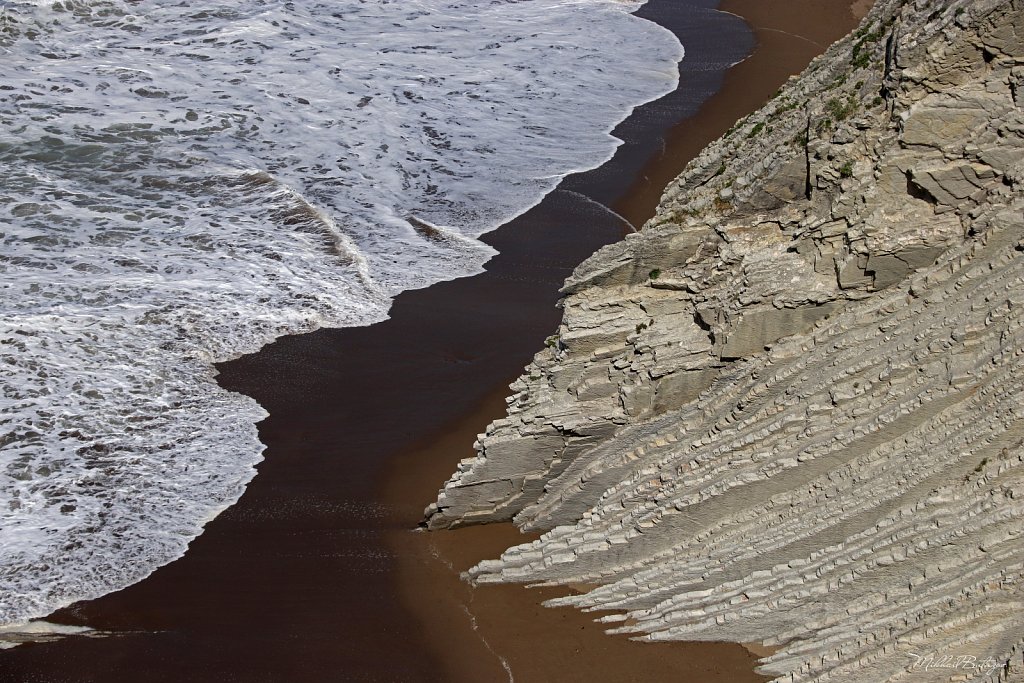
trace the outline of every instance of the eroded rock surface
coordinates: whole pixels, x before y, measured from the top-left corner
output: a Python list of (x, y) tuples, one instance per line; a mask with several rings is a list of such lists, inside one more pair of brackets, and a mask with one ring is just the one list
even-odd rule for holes
[(966, 671), (913, 668), (916, 656), (964, 655), (993, 665), (970, 671), (968, 680), (1024, 680), (1024, 197), (1024, 7), (1018, 0), (879, 1), (857, 32), (832, 47), (763, 108), (704, 151), (666, 191), (656, 217), (639, 233), (597, 252), (566, 281), (563, 324), (513, 387), (507, 414), (479, 438), (477, 458), (464, 461), (427, 512), (430, 528), (512, 519), (524, 529), (547, 530), (543, 537), (472, 569), (473, 580), (599, 585), (560, 603), (621, 613), (602, 619), (648, 639), (760, 641), (780, 649), (762, 661), (763, 671), (788, 681), (943, 680)]

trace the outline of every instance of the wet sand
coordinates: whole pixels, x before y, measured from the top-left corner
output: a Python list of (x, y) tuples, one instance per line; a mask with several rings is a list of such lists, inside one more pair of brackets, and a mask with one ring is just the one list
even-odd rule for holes
[[(641, 12), (680, 33), (688, 52), (679, 91), (638, 111), (615, 132), (629, 143), (602, 169), (570, 178), (535, 209), (485, 238), (499, 251), (484, 274), (399, 295), (386, 322), (367, 328), (328, 330), (284, 339), (220, 368), (222, 386), (254, 396), (272, 415), (259, 426), (267, 457), (240, 502), (210, 523), (184, 556), (133, 587), (59, 611), (51, 620), (109, 631), (104, 638), (72, 638), (0, 652), (0, 682), (327, 681), (508, 681), (507, 665), (518, 681), (754, 681), (752, 654), (731, 644), (644, 644), (604, 635), (588, 616), (569, 609), (542, 609), (538, 601), (556, 593), (511, 586), (472, 588), (458, 580), (458, 572), (524, 538), (508, 524), (437, 533), (409, 531), (460, 458), (471, 456), (473, 436), (503, 411), (506, 387), (556, 326), (560, 315), (554, 304), (560, 283), (579, 261), (629, 228), (607, 205), (638, 225), (651, 213), (661, 189), (694, 152), (769, 97), (783, 80), (854, 23), (843, 0), (734, 0), (727, 9), (752, 18), (761, 48), (726, 76), (725, 69), (752, 48), (752, 38), (740, 20), (711, 10), (712, 0), (654, 0)], [(776, 34), (776, 29), (803, 35), (812, 41)]]

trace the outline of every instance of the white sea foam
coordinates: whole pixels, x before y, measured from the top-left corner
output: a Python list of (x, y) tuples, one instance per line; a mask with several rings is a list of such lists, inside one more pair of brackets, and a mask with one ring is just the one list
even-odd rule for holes
[(128, 585), (181, 554), (203, 526), (240, 496), (262, 451), (254, 425), (265, 413), (252, 400), (217, 388), (210, 363), (254, 351), (276, 336), (326, 326), (364, 325), (384, 318), (391, 298), (399, 291), (477, 272), (493, 252), (474, 238), (532, 206), (567, 173), (605, 162), (619, 142), (607, 132), (635, 106), (673, 89), (682, 48), (667, 31), (627, 14), (636, 5), (606, 0), (311, 0), (208, 3), (62, 0), (42, 2), (0, 1), (0, 430), (0, 624), (42, 616), (63, 605)]
[(23, 623), (16, 623), (0, 626), (0, 649), (9, 649), (28, 642), (45, 642), (57, 639), (70, 635), (88, 635), (92, 637), (100, 637), (104, 635), (87, 627), (63, 625), (40, 620)]

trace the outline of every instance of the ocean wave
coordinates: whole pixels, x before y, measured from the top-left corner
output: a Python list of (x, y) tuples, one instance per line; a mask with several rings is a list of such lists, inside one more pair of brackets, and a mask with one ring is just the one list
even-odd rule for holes
[(619, 143), (609, 132), (633, 107), (674, 89), (682, 49), (669, 32), (628, 14), (636, 5), (606, 0), (528, 0), (479, 3), (462, 0), (220, 3), (200, 10), (186, 2), (56, 0), (0, 2), (0, 171), (0, 378), (0, 624), (21, 622), (131, 584), (182, 554), (203, 525), (240, 497), (262, 453), (254, 424), (266, 414), (253, 400), (218, 388), (211, 363), (254, 351), (275, 337), (322, 327), (367, 325), (385, 318), (392, 297), (400, 291), (478, 272), (494, 251), (475, 238), (533, 206), (568, 173), (604, 163)]

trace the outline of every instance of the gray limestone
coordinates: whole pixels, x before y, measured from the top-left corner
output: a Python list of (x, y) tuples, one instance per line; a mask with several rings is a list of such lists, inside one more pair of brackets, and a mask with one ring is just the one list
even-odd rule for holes
[[(426, 513), (431, 529), (505, 519), (545, 535), (470, 570), (472, 581), (590, 585), (596, 588), (555, 602), (601, 612), (609, 628), (645, 639), (761, 641), (779, 649), (760, 664), (779, 681), (1024, 680), (1024, 219), (1024, 4), (1019, 0), (879, 0), (859, 30), (833, 46), (764, 107), (710, 146), (667, 188), (657, 214), (640, 232), (593, 255), (565, 282), (562, 325), (513, 386), (506, 417), (493, 423)], [(928, 654), (976, 657), (992, 666), (925, 672), (913, 664)]]

